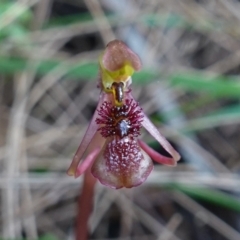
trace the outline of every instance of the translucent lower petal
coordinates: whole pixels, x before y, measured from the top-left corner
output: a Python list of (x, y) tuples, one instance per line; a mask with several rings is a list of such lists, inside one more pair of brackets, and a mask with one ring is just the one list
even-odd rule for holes
[(76, 152), (74, 156), (71, 164), (67, 172), (69, 176), (74, 176), (76, 173), (77, 168), (79, 164), (83, 157), (83, 155), (88, 147), (94, 136), (95, 135), (98, 128), (98, 126), (96, 123), (96, 119), (98, 116), (98, 111), (97, 111), (101, 106), (103, 102), (109, 100), (109, 94), (102, 92), (99, 99), (99, 102), (93, 116), (86, 132)]

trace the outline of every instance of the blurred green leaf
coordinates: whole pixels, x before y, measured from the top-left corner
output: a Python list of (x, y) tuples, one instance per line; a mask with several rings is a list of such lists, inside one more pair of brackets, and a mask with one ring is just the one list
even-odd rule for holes
[(157, 80), (155, 79), (159, 78), (159, 75), (150, 70), (146, 69), (142, 69), (141, 71), (137, 72), (134, 73), (133, 80), (137, 83), (145, 84), (152, 81)]
[[(23, 8), (21, 7), (23, 6), (15, 1), (14, 2), (8, 1), (1, 1), (0, 4), (0, 17), (4, 14), (6, 14), (4, 13), (13, 7), (13, 6), (18, 7), (19, 4), (19, 8)], [(31, 21), (32, 15), (31, 10), (27, 9), (28, 10), (23, 11), (23, 13), (16, 19), (18, 23), (24, 24), (29, 23), (30, 19)], [(13, 14), (16, 12), (12, 11), (12, 15)]]
[(70, 70), (69, 68), (69, 74), (67, 74), (71, 77), (76, 77), (74, 78), (80, 77), (78, 78), (92, 79), (97, 78), (98, 70), (98, 64), (96, 63), (84, 63), (86, 64), (81, 64), (73, 66)]
[(170, 28), (177, 27), (187, 26), (188, 25), (184, 18), (182, 16), (175, 14), (170, 14), (172, 15), (166, 14), (150, 14), (142, 16), (142, 19), (145, 24), (151, 27), (162, 26)]
[(93, 17), (88, 13), (84, 13), (80, 14), (74, 14), (67, 16), (57, 17), (50, 19), (48, 23), (45, 26), (44, 24), (44, 28), (49, 28), (59, 26), (65, 26), (71, 24), (73, 24), (79, 22), (93, 21)]
[(232, 106), (222, 107), (221, 109), (214, 112), (209, 115), (209, 116), (214, 117), (223, 117), (223, 118), (225, 117), (236, 116), (240, 117), (240, 105), (238, 104)]
[(28, 31), (28, 30), (21, 25), (17, 24), (12, 24), (11, 27), (4, 28), (4, 29), (0, 31), (0, 40), (2, 40), (6, 38), (10, 38), (15, 41), (20, 40), (27, 35)]
[[(32, 13), (29, 9), (25, 9), (22, 14), (15, 19), (12, 23), (0, 29), (0, 40), (4, 40), (6, 38), (11, 38), (16, 41), (17, 40), (22, 37), (26, 35), (28, 32), (27, 24), (31, 21), (32, 17)], [(11, 15), (10, 14), (14, 15), (18, 6), (18, 3), (14, 2), (12, 3), (8, 1), (9, 2), (0, 2), (0, 18), (6, 18), (3, 15), (7, 13), (7, 16)], [(23, 6), (19, 5), (19, 9)], [(9, 12), (8, 13), (7, 11), (11, 11)]]
[(38, 240), (58, 240), (54, 235), (50, 234), (47, 234), (43, 236)]
[[(38, 240), (58, 240), (58, 238), (57, 238), (52, 234), (45, 234), (45, 235), (39, 238)], [(20, 238), (22, 239), (10, 239), (13, 240), (25, 240), (25, 238)], [(1, 240), (11, 240), (9, 239), (3, 238), (5, 239), (1, 238), (0, 239)]]
[(26, 61), (21, 59), (14, 58), (10, 58), (1, 56), (0, 59), (0, 73), (3, 74), (11, 74), (24, 70), (26, 67)]
[[(189, 74), (174, 74), (169, 76), (170, 84), (175, 87), (179, 87), (184, 89), (188, 91), (203, 92), (207, 93), (214, 97), (231, 97), (240, 98), (240, 83), (238, 78), (221, 76), (222, 77), (212, 78), (205, 74), (200, 74), (196, 73)], [(76, 78), (83, 79), (96, 79), (98, 71), (98, 66), (97, 62), (82, 63), (84, 62), (70, 64), (66, 63), (56, 60), (47, 60), (40, 62), (37, 70), (37, 74), (43, 75), (48, 73), (61, 64), (61, 68), (66, 68), (66, 76)], [(26, 59), (5, 57), (1, 56), (0, 59), (0, 74), (12, 74), (16, 72), (22, 71), (28, 67)], [(143, 69), (143, 70), (134, 74), (133, 78), (136, 83), (142, 84), (150, 82), (160, 78), (160, 74), (155, 72), (148, 69)]]
[[(97, 78), (98, 70), (98, 62), (80, 63), (68, 65), (60, 61), (54, 60), (45, 60), (40, 63), (38, 68), (37, 71), (38, 74), (43, 75), (48, 73), (61, 64), (61, 68), (65, 68), (66, 70), (66, 75), (70, 77), (82, 79), (95, 79)], [(27, 62), (25, 59), (16, 58), (0, 57), (0, 73), (5, 74), (12, 74), (16, 72), (22, 71), (28, 67)], [(143, 70), (134, 74), (134, 80), (138, 83), (146, 83), (153, 80), (154, 79), (158, 76), (151, 71), (147, 70)]]
[(240, 83), (238, 78), (232, 77), (223, 77), (225, 76), (217, 77), (210, 77), (204, 74), (198, 74), (197, 72), (192, 74), (188, 73), (184, 74), (179, 74), (170, 76), (170, 82), (173, 86), (180, 87), (188, 91), (205, 92), (206, 92), (212, 95), (220, 97), (234, 97), (239, 98), (240, 96)]
[[(56, 60), (46, 60), (40, 62), (38, 67), (37, 69), (37, 73), (41, 75), (47, 74), (55, 68), (61, 65), (61, 69), (64, 68), (66, 69), (66, 74), (64, 74), (70, 77), (88, 78), (97, 77), (98, 66), (97, 63), (91, 62), (93, 63), (81, 63), (73, 64), (69, 65)], [(31, 71), (30, 67), (25, 59), (15, 58), (0, 57), (0, 73), (5, 74), (12, 74), (16, 72), (22, 71), (27, 68)]]
[[(48, 28), (62, 26), (66, 26), (71, 24), (87, 22), (91, 22), (95, 23), (95, 20), (90, 13), (82, 13), (80, 14), (72, 14), (67, 16), (55, 17), (49, 20), (44, 27), (45, 28), (47, 29)], [(110, 19), (114, 17), (115, 16), (111, 13), (107, 13), (105, 16), (110, 20)]]
[(235, 123), (239, 123), (240, 121), (240, 108), (239, 104), (234, 106), (230, 106), (222, 108), (219, 110), (205, 116), (187, 121), (182, 124), (182, 126), (179, 126), (179, 130), (183, 133), (197, 131), (204, 129), (211, 128), (218, 126)]
[(220, 206), (239, 212), (240, 212), (240, 203), (239, 199), (235, 198), (231, 194), (225, 193), (221, 191), (215, 190), (212, 188), (208, 188), (193, 186), (195, 187), (188, 186), (181, 184), (171, 184), (170, 186), (169, 184), (170, 189), (181, 191), (190, 196), (196, 199), (202, 200)]

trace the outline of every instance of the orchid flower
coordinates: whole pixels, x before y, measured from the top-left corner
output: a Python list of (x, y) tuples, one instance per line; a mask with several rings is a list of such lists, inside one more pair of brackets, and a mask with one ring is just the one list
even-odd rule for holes
[[(88, 128), (68, 170), (69, 175), (77, 177), (84, 173), (90, 166), (92, 175), (99, 180), (102, 184), (112, 188), (118, 189), (124, 187), (129, 188), (137, 186), (145, 181), (153, 169), (153, 160), (164, 165), (175, 166), (180, 157), (178, 153), (158, 130), (144, 113), (142, 109), (133, 97), (131, 91), (132, 76), (134, 72), (141, 69), (141, 62), (138, 56), (125, 45), (122, 41), (114, 40), (109, 43), (99, 60), (100, 70), (100, 81), (99, 85), (101, 89), (99, 101), (96, 109)], [(168, 157), (164, 156), (154, 150), (141, 140), (139, 139), (142, 126), (146, 129), (163, 147), (172, 157)]]

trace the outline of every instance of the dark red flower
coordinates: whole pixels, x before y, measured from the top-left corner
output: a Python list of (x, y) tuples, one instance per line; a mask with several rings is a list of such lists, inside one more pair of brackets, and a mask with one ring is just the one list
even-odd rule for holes
[[(102, 81), (101, 82), (102, 92), (100, 95), (99, 103), (83, 139), (74, 157), (67, 174), (77, 177), (81, 175), (90, 166), (92, 174), (103, 184), (112, 188), (133, 187), (141, 184), (146, 180), (153, 168), (153, 163), (151, 159), (159, 163), (172, 166), (175, 166), (180, 156), (158, 130), (144, 113), (142, 109), (132, 96), (130, 87), (131, 81), (131, 75), (134, 70), (138, 70), (141, 65), (137, 55), (132, 52), (123, 42), (116, 40), (108, 45), (100, 61)], [(160, 154), (151, 148), (139, 138), (143, 126), (163, 147), (172, 157), (167, 157)]]

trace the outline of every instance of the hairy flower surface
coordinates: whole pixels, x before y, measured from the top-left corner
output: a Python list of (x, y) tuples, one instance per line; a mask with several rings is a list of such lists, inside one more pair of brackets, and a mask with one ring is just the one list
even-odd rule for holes
[(104, 102), (98, 111), (100, 117), (96, 119), (96, 123), (102, 125), (98, 130), (100, 131), (103, 137), (117, 136), (122, 137), (132, 135), (136, 137), (140, 135), (141, 122), (143, 121), (143, 117), (142, 110), (137, 103), (134, 103), (133, 100), (126, 99), (126, 103), (119, 106), (115, 106), (110, 102)]
[[(130, 86), (132, 81), (131, 76), (135, 70), (141, 69), (141, 63), (137, 55), (130, 50), (124, 43), (118, 40), (114, 40), (107, 45), (106, 49), (100, 59), (101, 86), (102, 90), (97, 108), (90, 123), (88, 128), (68, 170), (68, 174), (77, 177), (81, 175), (90, 166), (92, 174), (103, 184), (116, 189), (124, 187), (130, 188), (139, 185), (146, 180), (153, 168), (153, 164), (152, 160), (165, 165), (175, 166), (180, 157), (167, 140), (161, 134), (144, 113), (142, 109), (132, 96)], [(146, 129), (163, 147), (172, 157), (167, 157), (160, 154), (151, 148), (145, 143), (139, 139), (142, 126)]]

